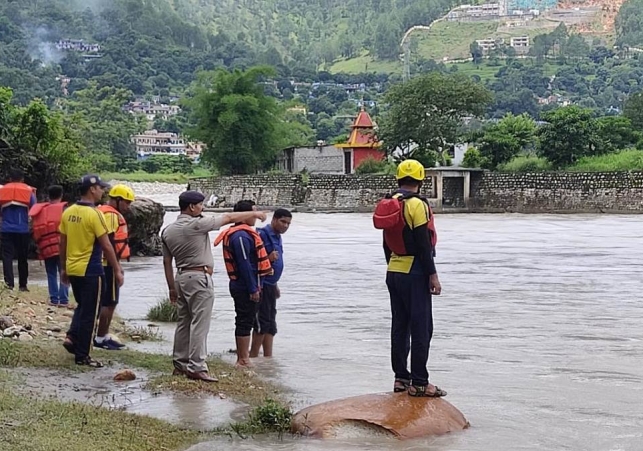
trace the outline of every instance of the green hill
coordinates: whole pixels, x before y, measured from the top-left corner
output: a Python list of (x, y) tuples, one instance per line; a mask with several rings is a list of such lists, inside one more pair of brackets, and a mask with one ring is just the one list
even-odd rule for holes
[[(369, 53), (384, 61), (396, 58), (399, 51), (399, 41), (405, 30), (413, 25), (431, 22), (449, 10), (459, 0), (347, 0), (340, 2), (328, 0), (0, 0), (0, 84), (14, 87), (16, 100), (23, 102), (35, 95), (47, 99), (53, 98), (62, 90), (56, 76), (63, 74), (71, 78), (70, 91), (81, 88), (90, 80), (98, 81), (99, 85), (124, 87), (138, 94), (180, 89), (192, 81), (195, 71), (220, 67), (246, 67), (259, 63), (266, 63), (279, 67), (282, 74), (314, 72), (324, 63)], [(61, 39), (79, 39), (102, 46), (99, 53), (90, 59), (80, 52), (56, 50), (55, 43)]]

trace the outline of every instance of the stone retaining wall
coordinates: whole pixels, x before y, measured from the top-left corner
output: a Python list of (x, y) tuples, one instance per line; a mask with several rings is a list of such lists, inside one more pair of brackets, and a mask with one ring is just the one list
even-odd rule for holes
[(475, 211), (503, 211), (528, 213), (563, 212), (643, 212), (643, 172), (578, 173), (564, 172), (549, 172), (545, 173), (510, 174), (506, 173), (484, 173), (480, 181), (474, 188), (472, 183), (471, 208)]
[[(471, 172), (468, 212), (512, 212), (535, 213), (561, 212), (643, 212), (643, 172), (585, 173), (573, 173), (557, 172), (520, 174)], [(264, 206), (303, 207), (334, 210), (351, 209), (356, 210), (371, 209), (379, 199), (396, 187), (394, 177), (386, 175), (340, 175), (320, 174), (306, 175), (264, 175), (193, 179), (190, 185), (208, 195), (215, 194), (219, 197), (219, 206), (230, 206), (239, 200), (249, 198)], [(461, 179), (443, 179), (443, 194), (446, 212), (451, 207), (464, 208), (464, 194)], [(425, 181), (424, 193), (433, 192), (432, 178)]]

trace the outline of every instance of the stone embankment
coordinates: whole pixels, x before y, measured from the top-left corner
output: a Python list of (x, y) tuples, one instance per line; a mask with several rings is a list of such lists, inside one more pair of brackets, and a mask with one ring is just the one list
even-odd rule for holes
[[(442, 187), (442, 211), (476, 212), (563, 213), (643, 213), (643, 172), (578, 173), (558, 172), (514, 174), (476, 171), (470, 174), (467, 197), (465, 191), (467, 184), (459, 177), (445, 178)], [(396, 187), (394, 177), (386, 175), (337, 175), (317, 174), (306, 176), (297, 174), (199, 178), (190, 180), (191, 186), (209, 196), (213, 194), (218, 197), (218, 207), (230, 207), (240, 199), (252, 199), (261, 206), (276, 207), (282, 206), (294, 208), (299, 211), (372, 211), (377, 201)], [(431, 193), (434, 189), (433, 178), (427, 178), (422, 192)]]

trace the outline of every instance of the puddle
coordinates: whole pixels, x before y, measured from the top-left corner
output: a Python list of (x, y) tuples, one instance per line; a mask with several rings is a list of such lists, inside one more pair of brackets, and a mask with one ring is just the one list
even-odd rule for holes
[(114, 375), (123, 367), (111, 366), (89, 372), (79, 373), (45, 369), (13, 369), (9, 371), (18, 381), (12, 388), (17, 392), (35, 397), (54, 397), (64, 401), (77, 402), (113, 409), (122, 409), (128, 412), (158, 418), (180, 426), (201, 430), (210, 430), (227, 425), (231, 422), (243, 419), (248, 407), (229, 400), (208, 395), (194, 396), (177, 393), (153, 392), (144, 388), (149, 379), (149, 374), (139, 370), (135, 371), (137, 380), (119, 383), (113, 380)]

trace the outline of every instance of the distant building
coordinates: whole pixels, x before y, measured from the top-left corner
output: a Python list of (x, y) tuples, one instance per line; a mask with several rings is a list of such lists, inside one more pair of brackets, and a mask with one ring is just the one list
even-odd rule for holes
[(530, 43), (530, 39), (529, 36), (520, 36), (518, 37), (512, 37), (510, 40), (510, 46), (518, 49), (521, 48), (525, 48), (529, 47)]
[(160, 132), (156, 130), (147, 130), (141, 134), (132, 136), (131, 139), (135, 146), (136, 150), (137, 158), (144, 159), (152, 155), (187, 155), (187, 146), (185, 140), (175, 133), (165, 132)]
[(495, 49), (499, 45), (504, 44), (504, 40), (501, 38), (485, 38), (487, 39), (476, 40), (476, 42), (483, 52), (488, 52), (491, 50)]
[(72, 39), (66, 39), (64, 40), (59, 40), (55, 47), (59, 50), (71, 51), (89, 53), (96, 53), (100, 52), (101, 48), (100, 44), (92, 43), (85, 43), (82, 39), (78, 40)]
[(161, 118), (164, 120), (176, 115), (182, 110), (178, 105), (170, 105), (158, 102), (150, 101), (142, 101), (138, 100), (130, 102), (123, 107), (124, 110), (133, 114), (144, 114), (148, 121), (152, 122), (157, 118)]
[(334, 146), (344, 151), (344, 173), (349, 174), (354, 173), (356, 169), (361, 163), (370, 158), (378, 160), (382, 160), (385, 155), (381, 148), (381, 144), (375, 132), (375, 126), (369, 114), (362, 108), (351, 127), (351, 133), (346, 143), (338, 144)]

